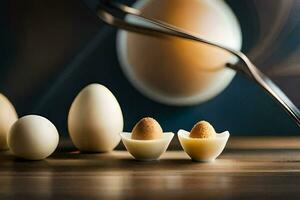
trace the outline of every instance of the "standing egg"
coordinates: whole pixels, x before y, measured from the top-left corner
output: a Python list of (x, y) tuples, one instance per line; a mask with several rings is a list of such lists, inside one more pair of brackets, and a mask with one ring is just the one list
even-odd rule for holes
[(96, 152), (105, 152), (113, 150), (117, 146), (120, 141), (120, 134), (123, 129), (123, 117), (121, 109), (118, 102), (112, 93), (105, 86), (98, 84), (91, 84), (84, 88), (77, 96), (71, 106), (68, 117), (68, 128), (71, 139), (76, 147), (81, 151)]
[(8, 135), (8, 145), (13, 154), (19, 157), (30, 160), (40, 160), (45, 158), (52, 154), (55, 150), (58, 144), (59, 138), (58, 132), (55, 126), (47, 119), (43, 117), (36, 115), (28, 115), (21, 118), (14, 123), (11, 128)]
[(4, 95), (0, 94), (0, 150), (4, 150), (8, 149), (7, 140), (7, 135), (12, 125), (18, 118), (17, 114), (14, 107), (10, 102)]

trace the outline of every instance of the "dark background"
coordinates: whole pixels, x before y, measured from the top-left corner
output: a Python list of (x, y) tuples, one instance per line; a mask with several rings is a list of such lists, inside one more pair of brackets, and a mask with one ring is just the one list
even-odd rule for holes
[[(180, 128), (190, 129), (195, 122), (202, 119), (208, 120), (220, 131), (227, 129), (234, 135), (296, 135), (300, 133), (299, 129), (283, 110), (257, 86), (241, 75), (237, 75), (227, 89), (214, 99), (197, 106), (175, 107), (159, 104), (148, 99), (135, 90), (122, 73), (116, 56), (115, 39), (116, 30), (103, 24), (97, 18), (95, 12), (97, 1), (64, 0), (60, 1), (46, 0), (42, 1), (34, 0), (23, 1), (19, 0), (5, 0), (0, 2), (0, 92), (6, 95), (15, 106), (19, 116), (30, 114), (38, 114), (49, 118), (57, 127), (61, 134), (68, 136), (66, 123), (68, 110), (74, 98), (81, 89), (88, 84), (96, 82), (106, 85), (114, 94), (120, 103), (125, 121), (125, 130), (129, 131), (137, 120), (144, 116), (152, 116), (160, 122), (164, 130), (176, 132)], [(300, 37), (300, 12), (300, 1), (284, 0), (227, 0), (229, 4), (239, 19), (243, 34), (243, 49), (259, 67), (277, 81), (295, 102), (300, 107), (298, 65)], [(134, 1), (122, 1), (131, 3)]]

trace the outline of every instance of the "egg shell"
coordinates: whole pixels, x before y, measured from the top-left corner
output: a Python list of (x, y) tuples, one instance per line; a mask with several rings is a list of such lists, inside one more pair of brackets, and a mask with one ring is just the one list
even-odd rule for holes
[(111, 92), (105, 86), (98, 84), (90, 84), (83, 89), (77, 96), (71, 106), (68, 117), (68, 125), (69, 133), (74, 145), (81, 151), (96, 152), (105, 152), (113, 150), (117, 146), (120, 141), (120, 134), (123, 129), (123, 117), (121, 109), (117, 100)]
[(55, 150), (58, 144), (59, 140), (59, 135), (57, 130), (55, 126), (47, 119), (43, 117), (36, 115), (28, 115), (21, 118), (14, 123), (11, 128), (8, 135), (8, 145), (13, 154), (19, 157), (30, 160), (40, 160), (45, 158), (52, 154)]
[(6, 150), (8, 149), (7, 140), (7, 136), (12, 125), (18, 118), (18, 116), (14, 107), (11, 103), (5, 96), (0, 93), (0, 150)]

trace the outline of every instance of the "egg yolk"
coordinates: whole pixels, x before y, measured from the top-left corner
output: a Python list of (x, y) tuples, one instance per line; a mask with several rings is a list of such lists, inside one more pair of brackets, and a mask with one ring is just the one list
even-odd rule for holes
[(195, 124), (190, 133), (189, 137), (192, 138), (212, 138), (216, 137), (216, 133), (213, 127), (209, 122), (205, 121), (201, 121), (196, 124)]
[(162, 137), (163, 137), (163, 131), (160, 125), (155, 119), (148, 117), (141, 119), (133, 128), (131, 137), (132, 139), (141, 140), (149, 140), (158, 139)]

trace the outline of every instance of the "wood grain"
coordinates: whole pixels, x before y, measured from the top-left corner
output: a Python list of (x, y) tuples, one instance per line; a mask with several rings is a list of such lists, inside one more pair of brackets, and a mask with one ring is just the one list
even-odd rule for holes
[(225, 152), (214, 163), (202, 163), (192, 162), (183, 151), (169, 151), (163, 155), (160, 161), (150, 162), (137, 162), (125, 151), (118, 151), (102, 154), (83, 154), (67, 146), (68, 142), (63, 143), (57, 152), (46, 160), (33, 162), (17, 159), (8, 152), (0, 152), (0, 199), (133, 199), (243, 199), (300, 199), (299, 189), (300, 181), (300, 138), (232, 138)]

